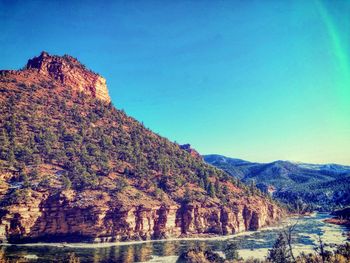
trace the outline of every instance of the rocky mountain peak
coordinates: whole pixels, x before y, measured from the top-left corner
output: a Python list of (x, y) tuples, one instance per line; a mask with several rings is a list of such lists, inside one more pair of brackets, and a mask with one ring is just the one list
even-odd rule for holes
[(26, 67), (27, 70), (37, 70), (37, 72), (43, 75), (49, 76), (59, 81), (64, 85), (70, 87), (75, 90), (84, 92), (95, 97), (108, 102), (110, 101), (110, 96), (109, 98), (106, 82), (104, 78), (88, 69), (75, 58), (71, 56), (67, 55), (61, 56), (51, 55), (43, 50), (39, 56), (28, 60)]

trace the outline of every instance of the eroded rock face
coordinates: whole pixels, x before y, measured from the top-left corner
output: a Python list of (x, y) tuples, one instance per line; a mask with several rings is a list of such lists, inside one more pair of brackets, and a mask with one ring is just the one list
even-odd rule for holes
[(67, 55), (62, 56), (51, 56), (46, 52), (42, 52), (39, 56), (29, 60), (25, 68), (29, 70), (37, 70), (39, 74), (49, 76), (60, 82), (64, 85), (70, 87), (74, 90), (84, 92), (92, 96), (108, 102), (110, 102), (110, 98), (108, 94), (108, 91), (105, 79), (99, 75), (87, 69), (76, 59), (72, 57)]
[(262, 200), (258, 201), (258, 205), (240, 204), (233, 208), (223, 207), (216, 204), (198, 204), (176, 205), (172, 206), (161, 204), (151, 207), (141, 205), (135, 206), (114, 205), (108, 197), (103, 197), (95, 202), (90, 202), (86, 205), (81, 204), (81, 197), (69, 191), (53, 196), (35, 192), (30, 203), (13, 205), (0, 212), (0, 239), (13, 242), (60, 241), (80, 241), (84, 239), (89, 241), (100, 242), (157, 239), (214, 235), (227, 235), (249, 230), (256, 230), (264, 226), (270, 225), (281, 219), (283, 211), (273, 205)]

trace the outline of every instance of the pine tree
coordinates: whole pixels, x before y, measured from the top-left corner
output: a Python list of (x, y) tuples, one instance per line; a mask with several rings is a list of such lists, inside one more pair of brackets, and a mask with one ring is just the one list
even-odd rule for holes
[(23, 188), (30, 188), (31, 186), (31, 184), (26, 173), (24, 173), (21, 175), (23, 184)]
[(63, 189), (68, 190), (70, 189), (72, 185), (71, 181), (67, 176), (63, 176), (62, 179), (62, 183)]
[(185, 188), (184, 198), (184, 202), (187, 203), (189, 203), (193, 201), (193, 196), (189, 188), (188, 187), (187, 185)]
[(215, 190), (217, 195), (220, 196), (222, 191), (221, 190), (220, 183), (219, 185), (219, 181), (218, 178), (215, 182)]
[(15, 139), (16, 135), (16, 124), (18, 121), (17, 115), (14, 111), (13, 113), (10, 117), (9, 122), (8, 120), (5, 124), (5, 126), (9, 135), (10, 141), (13, 143)]
[(223, 190), (224, 191), (222, 191), (224, 195), (227, 195), (229, 192), (227, 185), (224, 185)]
[(10, 144), (7, 132), (3, 129), (2, 128), (0, 135), (0, 158), (2, 159), (6, 159), (7, 154), (9, 150), (9, 146)]
[(239, 260), (238, 248), (237, 244), (229, 241), (224, 250), (225, 256), (227, 260)]
[(257, 191), (256, 185), (254, 180), (253, 179), (250, 183), (249, 188), (250, 193), (253, 195), (257, 194), (256, 193), (256, 189)]
[(203, 179), (205, 188), (208, 189), (210, 184), (210, 183), (207, 173), (204, 172)]
[(216, 195), (214, 186), (210, 181), (208, 188), (208, 193), (210, 196), (210, 197), (214, 198)]
[(280, 233), (272, 249), (269, 250), (268, 258), (267, 258), (270, 262), (283, 263), (287, 263), (291, 262), (290, 259), (290, 255), (288, 251), (287, 243), (283, 234), (281, 233)]
[(205, 189), (205, 184), (203, 178), (200, 178), (199, 184), (201, 188)]
[(6, 154), (5, 158), (9, 163), (12, 167), (14, 165), (16, 161), (14, 151), (12, 147), (11, 147)]

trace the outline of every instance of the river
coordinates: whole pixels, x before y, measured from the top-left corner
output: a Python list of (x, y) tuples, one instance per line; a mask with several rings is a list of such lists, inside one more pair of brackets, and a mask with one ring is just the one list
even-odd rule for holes
[(280, 226), (265, 228), (258, 231), (241, 233), (236, 235), (206, 239), (185, 239), (141, 242), (115, 243), (90, 244), (86, 243), (46, 243), (15, 245), (6, 244), (1, 246), (0, 257), (12, 259), (17, 259), (24, 258), (31, 262), (66, 262), (68, 257), (74, 253), (75, 257), (79, 257), (81, 263), (90, 262), (99, 263), (106, 262), (176, 262), (180, 254), (188, 248), (197, 246), (208, 247), (221, 254), (228, 241), (232, 241), (237, 242), (239, 249), (239, 255), (245, 259), (252, 256), (263, 259), (267, 254), (268, 250), (272, 247), (279, 232), (284, 228), (289, 225), (297, 223), (293, 237), (293, 247), (296, 255), (302, 251), (313, 253), (313, 248), (317, 245), (318, 235), (320, 235), (323, 241), (328, 244), (340, 244), (346, 241), (346, 233), (347, 229), (341, 226), (331, 225), (322, 221), (330, 216), (324, 213), (316, 213), (312, 215), (299, 218), (291, 218), (283, 222)]

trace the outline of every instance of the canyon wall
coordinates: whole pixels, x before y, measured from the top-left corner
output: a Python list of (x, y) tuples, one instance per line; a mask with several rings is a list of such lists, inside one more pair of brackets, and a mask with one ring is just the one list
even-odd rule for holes
[(280, 220), (283, 215), (283, 211), (264, 200), (254, 201), (254, 205), (247, 203), (238, 204), (234, 207), (229, 208), (215, 204), (202, 204), (168, 205), (160, 204), (156, 206), (149, 207), (142, 205), (135, 206), (115, 205), (109, 196), (100, 196), (95, 198), (85, 199), (80, 195), (71, 191), (66, 191), (49, 197), (47, 193), (32, 192), (28, 203), (17, 204), (0, 211), (0, 240), (11, 242), (64, 241), (78, 241), (85, 240), (95, 242), (102, 242), (155, 239), (204, 236), (209, 235), (227, 235), (249, 230), (256, 230), (264, 226), (270, 225)]

